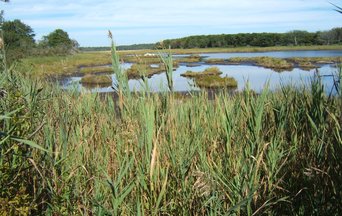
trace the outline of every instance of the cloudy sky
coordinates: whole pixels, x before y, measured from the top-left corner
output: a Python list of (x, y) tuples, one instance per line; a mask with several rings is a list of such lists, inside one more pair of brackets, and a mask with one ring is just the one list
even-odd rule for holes
[[(195, 0), (99, 0), (95, 1), (89, 0), (72, 1), (68, 0), (12, 0), (8, 4), (0, 2), (1, 8), (5, 10), (5, 19), (9, 20), (18, 19), (31, 26), (35, 30), (37, 40), (55, 29), (60, 28), (68, 32), (71, 38), (75, 39), (83, 46), (108, 46), (107, 30), (111, 30), (118, 45), (140, 43), (151, 43), (165, 39), (202, 34), (215, 34), (249, 32), (286, 32), (295, 29), (313, 31), (324, 30), (341, 26), (342, 16), (334, 11), (328, 0)], [(342, 5), (342, 0), (329, 0), (338, 5)]]

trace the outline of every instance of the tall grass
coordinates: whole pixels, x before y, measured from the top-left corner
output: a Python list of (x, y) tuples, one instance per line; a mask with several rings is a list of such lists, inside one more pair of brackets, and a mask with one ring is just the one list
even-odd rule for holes
[[(118, 90), (122, 92), (122, 97), (118, 100), (109, 95), (89, 94), (75, 91), (63, 92), (56, 86), (39, 84), (15, 75), (18, 83), (15, 88), (20, 98), (15, 98), (15, 93), (0, 98), (2, 115), (7, 117), (1, 119), (2, 134), (16, 131), (16, 136), (30, 140), (42, 149), (11, 140), (1, 135), (1, 184), (0, 204), (11, 208), (0, 208), (1, 214), (18, 214), (25, 205), (24, 213), (60, 215), (255, 215), (263, 214), (304, 215), (341, 215), (342, 181), (341, 169), (342, 149), (341, 125), (342, 117), (342, 97), (340, 93), (333, 97), (327, 97), (319, 79), (313, 80), (309, 89), (301, 89), (284, 86), (277, 92), (270, 92), (265, 89), (259, 96), (248, 90), (233, 96), (222, 93), (209, 102), (206, 91), (185, 100), (180, 100), (172, 94), (145, 94), (126, 96), (125, 83), (118, 83)], [(7, 113), (24, 106), (20, 115), (13, 116)], [(9, 89), (13, 82), (9, 80), (1, 83), (3, 88)], [(113, 51), (114, 73), (116, 55)], [(7, 165), (14, 160), (17, 166)]]

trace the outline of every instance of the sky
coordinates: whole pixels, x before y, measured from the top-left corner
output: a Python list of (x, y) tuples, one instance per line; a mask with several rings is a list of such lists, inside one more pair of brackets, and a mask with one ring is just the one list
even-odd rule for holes
[(0, 2), (0, 8), (5, 11), (5, 20), (19, 19), (26, 24), (32, 27), (36, 35), (36, 40), (40, 40), (43, 36), (48, 34), (56, 29), (60, 28), (68, 32), (70, 38), (77, 40), (81, 46), (109, 46), (108, 30), (112, 31), (114, 39), (118, 45), (124, 45), (144, 43), (154, 43), (162, 40), (183, 37), (193, 35), (226, 34), (260, 32), (284, 32), (295, 30), (319, 31), (341, 26), (342, 15), (335, 12), (330, 2), (342, 6), (342, 0), (236, 0), (132, 0), (80, 0), (76, 1), (64, 0), (11, 0), (10, 3)]

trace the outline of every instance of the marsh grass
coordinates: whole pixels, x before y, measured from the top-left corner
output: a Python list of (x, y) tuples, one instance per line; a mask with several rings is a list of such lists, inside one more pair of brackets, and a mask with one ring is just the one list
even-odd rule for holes
[[(97, 215), (273, 215), (337, 215), (341, 214), (342, 179), (341, 164), (342, 157), (341, 114), (342, 99), (340, 93), (330, 99), (325, 93), (319, 78), (312, 79), (311, 86), (302, 89), (284, 85), (276, 92), (270, 92), (266, 89), (258, 96), (247, 89), (241, 93), (231, 96), (222, 92), (210, 102), (205, 91), (184, 100), (179, 100), (172, 93), (154, 94), (150, 93), (134, 95), (128, 93), (127, 79), (119, 66), (119, 59), (114, 46), (112, 50), (113, 70), (119, 79), (116, 88), (120, 99), (114, 99), (110, 94), (100, 98), (98, 94), (89, 94), (76, 91), (65, 92), (54, 86), (32, 81), (14, 73), (0, 83), (10, 94), (0, 99), (1, 119), (0, 201), (2, 214)], [(6, 133), (32, 141), (43, 149), (9, 139)], [(168, 87), (172, 92), (172, 58), (165, 57), (164, 61), (170, 74)]]
[(230, 77), (221, 77), (217, 75), (213, 75), (209, 76), (204, 76), (196, 77), (195, 80), (194, 79), (196, 85), (201, 88), (221, 88), (232, 87), (236, 87), (238, 86), (237, 82), (234, 78)]
[(187, 71), (184, 73), (180, 75), (184, 77), (189, 77), (194, 78), (204, 76), (217, 76), (223, 73), (219, 70), (219, 68), (217, 67), (210, 67), (201, 72), (200, 72)]
[(81, 78), (80, 83), (85, 84), (112, 84), (112, 80), (110, 76), (106, 75), (85, 75), (85, 76)]
[(197, 86), (201, 88), (220, 88), (233, 87), (237, 87), (237, 82), (234, 78), (230, 77), (220, 77), (219, 75), (223, 74), (222, 73), (217, 67), (210, 67), (201, 72), (198, 72), (188, 71), (180, 75), (182, 76), (192, 78)]
[(205, 63), (210, 64), (221, 64), (219, 65), (229, 64), (229, 63), (228, 59), (218, 58), (212, 58), (208, 59), (205, 59)]
[(83, 67), (79, 69), (79, 73), (83, 74), (87, 74), (102, 73), (112, 73), (113, 71), (111, 67), (107, 66), (89, 66), (87, 67)]
[(237, 63), (250, 62), (263, 67), (272, 69), (276, 71), (279, 71), (292, 70), (294, 66), (293, 63), (286, 61), (288, 60), (278, 58), (270, 57), (234, 57), (229, 59), (229, 62), (233, 63)]
[(130, 79), (140, 79), (142, 76), (142, 71), (146, 77), (150, 77), (154, 75), (154, 74), (158, 74), (164, 72), (165, 70), (165, 68), (160, 64), (156, 67), (152, 67), (151, 65), (143, 64), (133, 64), (126, 72), (129, 80)]

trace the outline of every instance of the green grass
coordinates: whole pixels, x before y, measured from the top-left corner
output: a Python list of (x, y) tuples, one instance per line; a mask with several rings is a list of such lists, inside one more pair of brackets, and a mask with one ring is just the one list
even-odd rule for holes
[(113, 71), (111, 67), (105, 66), (97, 66), (93, 67), (89, 66), (91, 67), (83, 67), (79, 69), (79, 73), (83, 74), (96, 73), (112, 73)]
[(158, 67), (151, 67), (150, 65), (142, 64), (133, 64), (126, 72), (129, 79), (140, 79), (143, 75), (147, 77), (151, 77), (152, 75), (160, 73), (164, 71), (165, 71), (165, 69), (162, 65), (158, 65)]
[(292, 61), (292, 62), (300, 64), (300, 63), (305, 62), (310, 62), (314, 64), (328, 64), (337, 63), (341, 62), (342, 58), (342, 57), (306, 57), (298, 58), (300, 57), (296, 57), (292, 58), (287, 58), (288, 61)]
[[(168, 75), (170, 91), (156, 94), (147, 91), (142, 94), (128, 94), (127, 78), (119, 66), (119, 60), (114, 45), (112, 52), (113, 68), (118, 78), (117, 97), (112, 95), (92, 94), (72, 90), (66, 92), (46, 81), (32, 80), (11, 68), (3, 71), (0, 80), (1, 87), (0, 110), (0, 154), (0, 215), (9, 215), (197, 215), (337, 215), (341, 214), (342, 180), (342, 142), (341, 131), (342, 107), (341, 84), (337, 95), (330, 97), (325, 94), (322, 84), (317, 77), (306, 87), (280, 86), (279, 91), (271, 92), (266, 89), (258, 95), (248, 89), (236, 95), (229, 95), (222, 92), (210, 101), (206, 90), (185, 99), (172, 93), (172, 57), (163, 59)], [(338, 69), (338, 81), (342, 80), (342, 69)]]
[(223, 73), (218, 69), (220, 68), (214, 67), (210, 67), (201, 72), (186, 71), (185, 73), (181, 74), (181, 76), (186, 77), (194, 78), (202, 76), (217, 76)]
[(292, 70), (294, 66), (293, 63), (289, 62), (284, 59), (277, 58), (271, 57), (234, 57), (229, 59), (229, 62), (236, 63), (243, 63), (250, 62), (263, 67), (273, 69), (277, 71), (290, 70)]
[(110, 76), (106, 75), (85, 75), (80, 81), (80, 83), (85, 84), (112, 84), (112, 80)]
[(210, 64), (227, 64), (228, 62), (227, 60), (229, 59), (217, 58), (209, 58), (211, 59), (207, 59), (206, 58), (205, 63)]
[(184, 57), (177, 59), (178, 62), (185, 63), (196, 63), (201, 61), (202, 59), (203, 58), (199, 55), (193, 54), (192, 55)]
[[(330, 98), (324, 94), (319, 82), (314, 81), (309, 89), (300, 89), (285, 87), (273, 93), (266, 90), (257, 96), (248, 90), (234, 96), (221, 94), (208, 102), (206, 91), (181, 101), (171, 93), (138, 95), (117, 100), (108, 95), (101, 98), (99, 94), (90, 94), (74, 91), (66, 92), (44, 82), (33, 82), (14, 74), (2, 79), (1, 86), (9, 93), (1, 99), (1, 130), (10, 137), (2, 135), (1, 139), (0, 182), (2, 186), (0, 190), (1, 214), (17, 214), (21, 213), (65, 215), (93, 214), (98, 215), (157, 215), (161, 214), (180, 215), (221, 215), (229, 214), (244, 215), (261, 214), (310, 215), (314, 214), (335, 215), (341, 211), (340, 206), (342, 172), (340, 164), (342, 152), (341, 125), (341, 95)], [(17, 141), (11, 136), (30, 140), (40, 147)]]
[(230, 77), (221, 77), (217, 75), (214, 75), (210, 76), (203, 76), (195, 78), (195, 83), (198, 87), (203, 88), (218, 88), (233, 87), (237, 87), (237, 82), (234, 78)]
[(223, 73), (216, 67), (210, 67), (201, 72), (198, 72), (188, 71), (182, 74), (181, 75), (181, 76), (186, 77), (193, 78), (196, 85), (201, 88), (218, 88), (233, 87), (237, 87), (237, 82), (234, 78), (230, 77), (222, 77), (218, 76)]
[(80, 67), (104, 65), (107, 65), (111, 63), (110, 53), (106, 52), (90, 52), (86, 53), (78, 53), (74, 55), (66, 56), (58, 56), (36, 57), (32, 57), (24, 59), (19, 62), (19, 70), (28, 74), (31, 76), (38, 77), (54, 75), (66, 75), (76, 73)]

